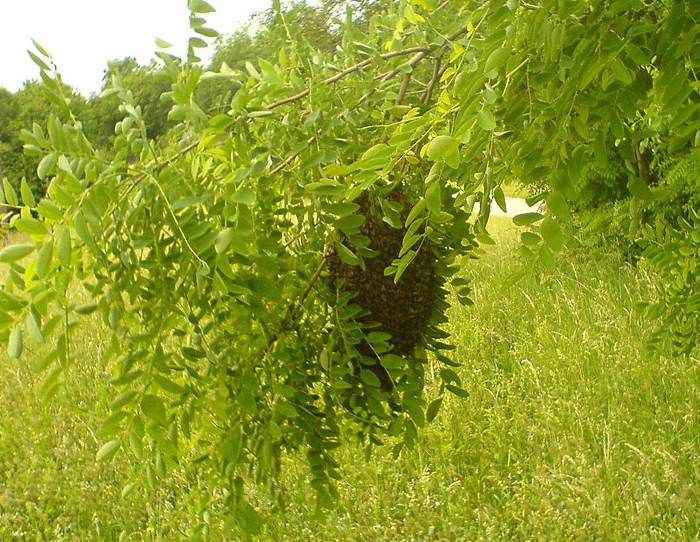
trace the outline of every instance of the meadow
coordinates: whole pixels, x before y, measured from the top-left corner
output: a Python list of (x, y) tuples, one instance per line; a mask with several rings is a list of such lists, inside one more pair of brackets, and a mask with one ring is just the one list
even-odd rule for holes
[[(341, 455), (344, 478), (340, 485), (343, 503), (320, 523), (312, 518), (313, 498), (302, 468), (290, 456), (282, 483), (286, 492), (286, 507), (265, 525), (262, 541), (618, 541), (700, 541), (700, 364), (693, 358), (644, 359), (642, 352), (650, 324), (634, 307), (635, 301), (651, 297), (651, 278), (615, 256), (575, 249), (559, 259), (557, 273), (539, 273), (505, 290), (502, 283), (519, 265), (515, 250), (518, 234), (507, 219), (492, 219), (498, 243), (463, 271), (473, 281), (475, 306), (452, 308), (449, 326), (463, 384), (470, 398), (447, 397), (436, 420), (421, 433), (419, 445), (394, 460), (389, 447), (377, 449), (368, 462), (359, 448), (347, 447)], [(194, 507), (192, 496), (200, 482), (182, 472), (172, 472), (166, 484), (153, 491), (138, 489), (122, 498), (122, 490), (135, 467), (124, 453), (105, 465), (94, 460), (101, 440), (93, 433), (107, 414), (112, 391), (99, 360), (102, 346), (99, 328), (90, 325), (76, 338), (79, 357), (65, 378), (64, 394), (46, 405), (41, 398), (42, 375), (35, 370), (36, 357), (30, 352), (18, 362), (3, 354), (0, 360), (0, 541), (153, 541), (182, 540)], [(437, 384), (428, 389), (432, 398), (437, 392)]]

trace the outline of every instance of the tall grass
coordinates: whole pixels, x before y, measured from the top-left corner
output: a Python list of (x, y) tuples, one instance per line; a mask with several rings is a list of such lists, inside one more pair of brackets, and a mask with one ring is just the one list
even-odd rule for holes
[[(421, 434), (419, 446), (394, 459), (389, 448), (378, 448), (367, 463), (361, 450), (347, 448), (343, 453), (342, 506), (320, 523), (312, 519), (313, 499), (302, 469), (289, 457), (284, 483), (287, 490), (286, 507), (265, 526), (263, 541), (431, 541), (700, 540), (700, 366), (697, 359), (644, 360), (640, 355), (649, 323), (633, 310), (634, 301), (650, 294), (649, 280), (614, 257), (590, 260), (583, 254), (563, 258), (556, 273), (543, 274), (504, 291), (501, 285), (517, 264), (512, 251), (515, 235), (503, 222), (494, 222), (501, 245), (464, 269), (474, 284), (475, 307), (453, 307), (449, 324), (469, 399), (447, 398), (437, 419)], [(187, 517), (186, 494), (192, 487), (175, 472), (172, 483), (155, 494), (119, 496), (132, 466), (121, 456), (106, 466), (93, 463), (97, 445), (89, 430), (106, 411), (109, 393), (96, 353), (101, 346), (85, 339), (84, 354), (68, 378), (69, 399), (44, 407), (36, 397), (37, 377), (22, 363), (5, 359), (0, 364), (0, 540), (120, 540), (160, 540), (177, 540)]]

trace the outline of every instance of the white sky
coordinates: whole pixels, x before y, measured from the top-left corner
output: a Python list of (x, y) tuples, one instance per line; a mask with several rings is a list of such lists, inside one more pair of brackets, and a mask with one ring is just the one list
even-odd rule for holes
[[(187, 41), (191, 34), (186, 0), (0, 0), (0, 85), (15, 93), (26, 80), (39, 78), (39, 70), (26, 53), (28, 49), (33, 50), (32, 37), (51, 53), (64, 81), (86, 95), (100, 90), (103, 74), (109, 60), (133, 56), (143, 65), (153, 58), (156, 49), (155, 38), (162, 38), (175, 46), (167, 51), (181, 56), (185, 55)], [(224, 34), (231, 33), (253, 13), (271, 7), (272, 0), (207, 0), (218, 12), (203, 15), (209, 26)], [(206, 58), (205, 49), (199, 49), (200, 57)]]

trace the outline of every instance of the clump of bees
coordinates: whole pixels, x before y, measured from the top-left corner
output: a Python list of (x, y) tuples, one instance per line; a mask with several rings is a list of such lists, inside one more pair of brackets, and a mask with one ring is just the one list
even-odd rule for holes
[[(424, 334), (435, 307), (435, 293), (437, 285), (434, 254), (427, 242), (422, 243), (410, 264), (396, 283), (393, 274), (386, 275), (385, 270), (399, 255), (406, 229), (393, 227), (383, 220), (367, 196), (363, 195), (356, 201), (365, 220), (360, 227), (360, 234), (370, 239), (369, 248), (377, 254), (372, 257), (365, 257), (363, 266), (347, 264), (341, 260), (336, 249), (332, 248), (328, 253), (329, 283), (333, 289), (340, 288), (358, 293), (353, 302), (369, 313), (357, 319), (369, 326), (380, 324), (372, 330), (390, 334), (392, 349), (388, 353), (404, 356), (412, 353), (419, 344)], [(377, 360), (376, 364), (370, 367), (377, 375), (385, 388), (390, 387), (390, 379)], [(377, 359), (369, 343), (364, 341), (355, 347), (361, 355)], [(403, 222), (409, 209), (404, 208), (402, 214)], [(401, 196), (390, 196), (389, 199), (400, 200)]]

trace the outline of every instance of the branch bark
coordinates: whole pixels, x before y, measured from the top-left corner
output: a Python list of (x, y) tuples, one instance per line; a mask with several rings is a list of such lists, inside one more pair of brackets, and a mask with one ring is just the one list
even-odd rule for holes
[[(322, 84), (325, 85), (333, 84), (348, 75), (356, 72), (369, 65), (373, 62), (374, 58), (369, 58), (342, 71), (335, 75), (324, 80)], [(309, 87), (298, 94), (279, 100), (268, 105), (266, 109), (271, 110), (286, 104), (295, 102), (309, 95), (311, 90)], [(379, 55), (379, 59), (386, 60), (400, 56), (423, 52), (427, 53), (431, 50), (428, 48), (415, 47), (399, 51)]]
[(278, 340), (285, 330), (296, 321), (299, 310), (313, 288), (327, 264), (327, 260), (324, 255), (321, 262), (308, 282), (303, 292), (299, 298), (300, 299), (290, 306), (289, 311), (282, 321), (277, 331), (270, 338), (260, 354), (260, 359), (263, 359)]

